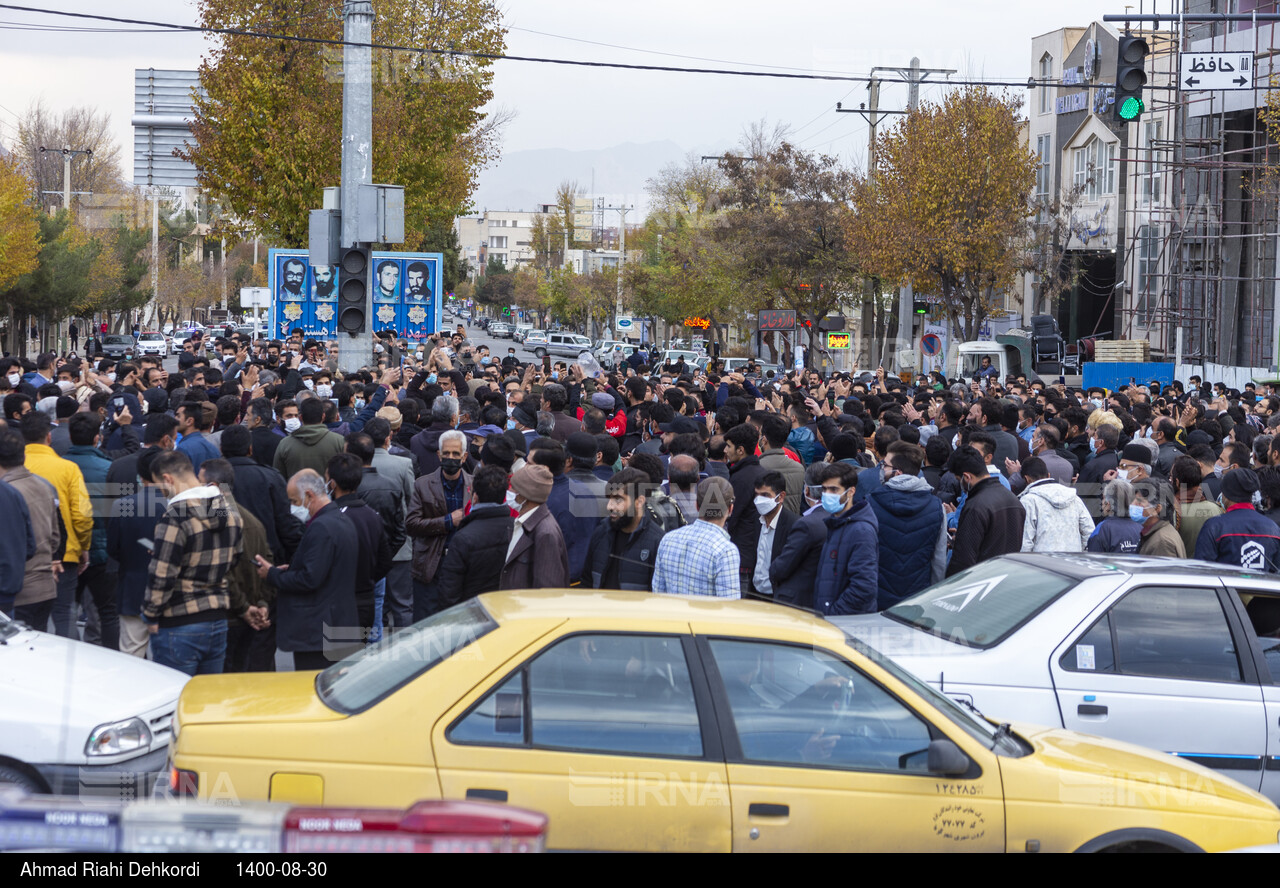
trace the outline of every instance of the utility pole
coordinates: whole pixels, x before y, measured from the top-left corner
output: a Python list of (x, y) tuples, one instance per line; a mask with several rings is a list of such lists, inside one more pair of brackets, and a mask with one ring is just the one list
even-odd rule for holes
[[(71, 197), (73, 193), (71, 189), (71, 161), (77, 155), (84, 155), (90, 158), (93, 153), (92, 149), (73, 149), (68, 146), (58, 149), (52, 149), (41, 146), (38, 150), (40, 154), (59, 150), (63, 157), (64, 168), (62, 193), (64, 209), (71, 211)], [(74, 192), (78, 194), (89, 194), (92, 192)]]
[[(158, 243), (159, 233), (159, 215), (158, 211), (159, 199), (159, 186), (151, 185), (152, 207), (152, 246), (151, 269), (152, 303), (154, 307), (158, 298), (158, 285), (159, 251)], [(174, 321), (176, 326), (177, 319), (175, 316)]]
[(620, 215), (619, 242), (619, 257), (617, 279), (617, 286), (614, 322), (614, 332), (617, 333), (617, 318), (623, 314), (622, 302), (623, 282), (623, 273), (625, 265), (625, 244), (626, 216), (629, 211), (634, 210), (634, 205), (630, 206), (606, 206), (601, 209), (618, 211)]
[[(371, 0), (344, 0), (343, 95), (343, 129), (341, 159), (341, 244), (343, 248), (357, 246), (359, 239), (359, 186), (372, 184), (372, 31), (374, 12)], [(372, 330), (375, 319), (372, 308), (372, 286), (377, 277), (370, 272), (365, 296), (364, 331), (348, 335), (339, 348), (339, 366), (345, 374), (355, 373), (372, 359), (373, 343)]]

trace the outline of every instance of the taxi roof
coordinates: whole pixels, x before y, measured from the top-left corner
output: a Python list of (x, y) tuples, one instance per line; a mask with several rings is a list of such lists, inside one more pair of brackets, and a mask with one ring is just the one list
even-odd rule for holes
[(639, 630), (645, 620), (732, 624), (736, 626), (809, 631), (839, 631), (831, 624), (806, 610), (758, 601), (609, 590), (541, 589), (505, 591), (481, 594), (478, 600), (498, 623), (522, 619), (564, 619), (587, 618), (634, 620)]

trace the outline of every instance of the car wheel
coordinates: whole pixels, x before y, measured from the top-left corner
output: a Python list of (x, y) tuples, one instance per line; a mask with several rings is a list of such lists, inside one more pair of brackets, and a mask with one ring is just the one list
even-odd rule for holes
[(546, 349), (540, 348), (536, 348), (534, 352), (535, 356), (540, 359), (547, 355)]
[(43, 793), (45, 790), (41, 783), (22, 770), (6, 765), (0, 765), (0, 786), (16, 786), (25, 790), (30, 793)]

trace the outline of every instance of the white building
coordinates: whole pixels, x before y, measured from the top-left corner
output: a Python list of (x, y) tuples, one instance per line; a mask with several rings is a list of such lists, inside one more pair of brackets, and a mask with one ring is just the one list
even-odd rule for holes
[(538, 217), (555, 210), (554, 205), (542, 205), (538, 212), (522, 211), (486, 211), (482, 216), (464, 216), (455, 220), (455, 228), (461, 248), (461, 255), (469, 264), (472, 275), (486, 266), (490, 258), (500, 259), (509, 271), (533, 263), (535, 251), (531, 240), (532, 226)]

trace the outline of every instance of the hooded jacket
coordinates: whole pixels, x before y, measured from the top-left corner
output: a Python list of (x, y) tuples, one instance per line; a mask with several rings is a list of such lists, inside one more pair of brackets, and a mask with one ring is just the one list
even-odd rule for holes
[(787, 439), (787, 446), (797, 453), (804, 465), (808, 466), (814, 461), (816, 452), (817, 442), (814, 431), (806, 426), (799, 426), (791, 431)]
[(280, 442), (275, 452), (272, 465), (287, 480), (304, 468), (314, 469), (323, 479), (331, 458), (345, 451), (345, 442), (342, 437), (332, 432), (322, 424), (303, 426)]
[(89, 564), (94, 565), (106, 564), (107, 560), (107, 522), (112, 498), (107, 487), (107, 478), (111, 462), (101, 450), (91, 445), (74, 445), (69, 447), (64, 458), (73, 463), (80, 469), (93, 508), (94, 516), (91, 538)]
[(148, 582), (141, 613), (145, 621), (166, 626), (225, 619), (229, 605), (227, 577), (242, 549), (243, 524), (238, 511), (232, 508), (217, 487), (201, 486), (188, 489), (172, 497), (155, 530), (155, 549), (150, 560)]
[(828, 534), (823, 548), (815, 582), (814, 605), (817, 612), (825, 616), (876, 613), (879, 586), (878, 523), (874, 512), (868, 503), (855, 501), (848, 511), (826, 518)]
[(948, 538), (945, 512), (928, 482), (920, 477), (901, 475), (892, 478), (874, 490), (867, 500), (875, 514), (878, 526), (879, 560), (877, 610), (882, 611), (944, 578)]
[(1072, 488), (1066, 487), (1051, 478), (1032, 482), (1019, 497), (1025, 513), (1021, 550), (1025, 552), (1084, 552), (1096, 525), (1083, 502)]

